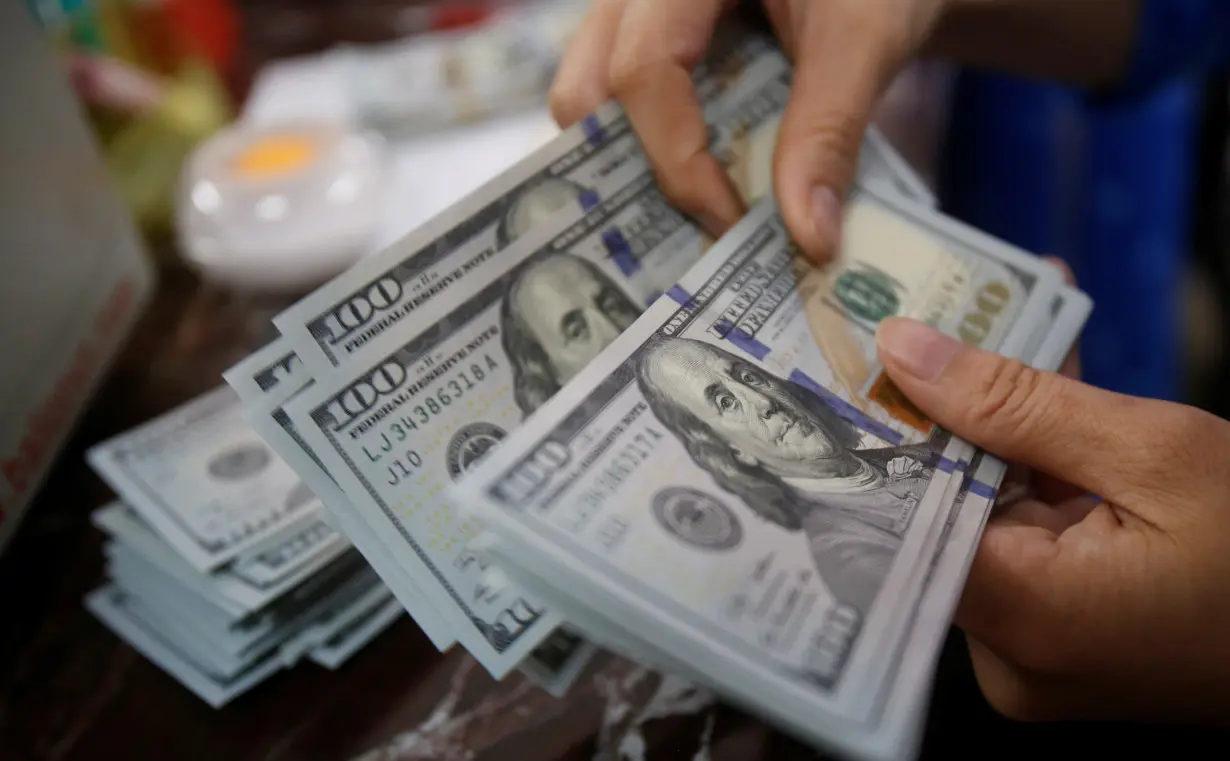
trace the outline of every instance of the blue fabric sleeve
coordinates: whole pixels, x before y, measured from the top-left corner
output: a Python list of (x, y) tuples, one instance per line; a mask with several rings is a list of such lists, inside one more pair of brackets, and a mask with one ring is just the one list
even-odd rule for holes
[(1175, 77), (1222, 68), (1230, 61), (1230, 0), (1142, 0), (1135, 50), (1125, 79), (1103, 96), (1118, 97), (1145, 93)]

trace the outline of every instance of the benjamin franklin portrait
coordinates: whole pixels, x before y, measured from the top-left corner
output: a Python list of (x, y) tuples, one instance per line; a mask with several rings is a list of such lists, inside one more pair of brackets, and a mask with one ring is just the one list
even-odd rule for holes
[(496, 232), (499, 248), (505, 248), (536, 226), (549, 219), (561, 210), (575, 203), (585, 190), (582, 186), (562, 178), (548, 178), (526, 188), (514, 198), (502, 215)]
[(512, 368), (515, 400), (526, 417), (544, 403), (621, 333), (636, 320), (641, 311), (610, 278), (591, 262), (566, 253), (551, 253), (529, 259), (513, 276), (501, 308), (502, 342)]
[(837, 599), (866, 615), (888, 572), (908, 524), (909, 514), (925, 493), (937, 455), (929, 445), (858, 449), (863, 434), (811, 391), (765, 371), (737, 355), (704, 342), (681, 338), (656, 338), (638, 355), (636, 370), (639, 387), (658, 420), (682, 442), (692, 459), (723, 489), (736, 496), (759, 517), (806, 536), (816, 570)]

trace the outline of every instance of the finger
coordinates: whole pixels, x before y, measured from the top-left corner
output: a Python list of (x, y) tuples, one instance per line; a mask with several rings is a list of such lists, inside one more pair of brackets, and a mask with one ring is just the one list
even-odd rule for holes
[(1079, 495), (1070, 498), (1048, 502), (1055, 511), (1063, 516), (1059, 534), (1071, 528), (1085, 522), (1092, 512), (1105, 502), (1099, 498), (1087, 495)]
[[(1189, 453), (1202, 437), (1211, 445), (1229, 438), (1224, 431), (1208, 442), (1210, 433), (1190, 426), (1196, 411), (1181, 406), (1120, 395), (1030, 368), (1018, 361), (968, 346), (917, 321), (891, 318), (881, 323), (877, 339), (885, 370), (902, 393), (939, 425), (1009, 461), (1017, 461), (1062, 479), (1089, 492), (1113, 499), (1141, 490), (1176, 485), (1174, 449)], [(1164, 502), (1175, 501), (1172, 493)]]
[(690, 74), (705, 52), (724, 4), (721, 0), (695, 0), (686, 3), (655, 0), (628, 0), (612, 53), (609, 77), (611, 91), (625, 109), (643, 146), (663, 192), (677, 206), (701, 223), (711, 234), (720, 235), (740, 218), (745, 211), (736, 190), (718, 161), (708, 152), (708, 131)]
[(975, 554), (966, 583), (954, 617), (955, 623), (969, 635), (988, 643), (1019, 660), (1035, 666), (1051, 665), (1046, 633), (1056, 630), (1065, 610), (1074, 602), (1072, 589), (1054, 570), (1063, 562), (1056, 532), (1037, 524), (1041, 506), (1033, 500), (1025, 500), (1013, 505), (988, 523)]
[(1124, 567), (1123, 558), (1143, 558), (1156, 536), (1125, 528), (1118, 510), (1104, 501), (1076, 500), (1054, 508), (1032, 500), (1025, 500), (989, 521), (974, 556), (955, 616), (957, 626), (1016, 664), (1043, 674), (1058, 674), (1110, 664), (1137, 644), (1122, 642), (1122, 633), (1104, 620), (1124, 614), (1124, 598), (1108, 593), (1108, 589), (1131, 589), (1149, 576), (1141, 566)]
[(843, 201), (856, 170), (864, 135), (877, 98), (908, 52), (903, 15), (883, 0), (831, 0), (827, 2), (793, 2), (790, 23), (796, 28), (795, 73), (791, 97), (781, 119), (774, 159), (774, 187), (781, 214), (799, 247), (812, 259), (820, 264), (830, 259), (839, 241)]
[(565, 129), (592, 113), (611, 98), (607, 81), (610, 58), (627, 0), (595, 0), (591, 8), (581, 21), (568, 44), (549, 92), (549, 108), (554, 119), (561, 129)]

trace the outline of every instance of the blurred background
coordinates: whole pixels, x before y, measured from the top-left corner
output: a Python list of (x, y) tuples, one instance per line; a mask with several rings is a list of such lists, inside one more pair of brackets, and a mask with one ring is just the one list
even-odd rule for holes
[[(378, 219), (352, 219), (354, 230), (373, 231), (359, 248), (369, 252), (391, 242), (551, 137), (555, 130), (545, 110), (546, 89), (567, 36), (588, 5), (581, 0), (492, 0), (475, 2), (292, 0), (26, 0), (48, 36), (53, 39), (124, 196), (162, 266), (175, 267), (209, 255), (175, 233), (176, 199), (189, 157), (223, 130), (253, 149), (252, 162), (312, 162), (311, 156), (290, 157), (262, 131), (287, 124), (380, 135)], [(886, 97), (878, 120), (884, 131), (938, 191), (948, 212), (1026, 249), (1065, 257), (1097, 304), (1083, 344), (1084, 371), (1091, 382), (1130, 393), (1190, 401), (1217, 410), (1225, 377), (1223, 316), (1227, 279), (1221, 243), (1226, 91), (1222, 81), (1176, 81), (1142, 102), (1101, 105), (1058, 87), (924, 62), (905, 72)], [(230, 276), (266, 290), (308, 290), (295, 276), (255, 270)], [(324, 271), (361, 254), (350, 239), (336, 242), (344, 250), (315, 252)], [(233, 238), (261, 247), (238, 219)], [(230, 169), (198, 165), (194, 177)]]
[[(483, 735), (484, 712), (434, 719), (439, 698), (502, 689), (490, 704), (497, 713), (531, 699), (462, 667), (440, 671), (435, 652), (407, 620), (333, 682), (327, 673), (292, 673), (221, 728), (202, 706), (122, 651), (81, 609), (81, 597), (101, 572), (100, 538), (87, 516), (109, 493), (83, 466), (83, 448), (219, 385), (219, 373), (277, 336), (269, 319), (322, 281), (405, 235), (547, 141), (557, 132), (546, 110), (547, 90), (568, 36), (589, 5), (583, 0), (25, 0), (25, 13), (55, 51), (56, 81), (35, 76), (7, 96), (37, 104), (36, 89), (67, 87), (133, 226), (134, 238), (156, 276), (145, 306), (92, 402), (79, 398), (83, 416), (17, 535), (5, 550), (7, 493), (0, 477), (0, 606), (6, 610), (0, 650), (15, 656), (0, 667), (1, 758), (92, 758), (138, 747), (135, 757), (254, 758), (348, 758), (416, 725), (464, 735), (458, 748), (484, 743), (501, 758), (555, 758), (514, 744), (526, 721)], [(877, 124), (938, 194), (945, 211), (1030, 251), (1065, 258), (1095, 305), (1080, 348), (1085, 379), (1130, 394), (1190, 402), (1225, 417), (1229, 412), (1227, 193), (1228, 84), (1222, 77), (1179, 80), (1132, 102), (1099, 102), (1067, 89), (925, 61), (910, 66), (887, 91)], [(539, 705), (552, 742), (564, 751), (593, 734), (589, 726)], [(452, 758), (412, 732), (378, 758)], [(5, 187), (9, 220), (25, 214), (20, 197), (38, 184)], [(803, 750), (775, 751), (786, 740), (756, 739), (773, 759), (810, 757)], [(51, 143), (28, 155), (27, 178), (59, 150)], [(575, 700), (581, 711), (609, 710), (610, 694)], [(940, 707), (941, 720), (965, 727), (975, 714)], [(0, 276), (0, 296), (20, 299), (24, 285)], [(609, 689), (643, 690), (628, 674), (614, 675)], [(54, 424), (64, 437), (72, 422), (69, 414)], [(4, 250), (5, 266), (23, 261), (14, 250)], [(978, 699), (967, 672), (959, 689)], [(73, 246), (94, 245), (84, 227)], [(25, 151), (8, 145), (7, 163)], [(42, 361), (40, 343), (24, 349)]]

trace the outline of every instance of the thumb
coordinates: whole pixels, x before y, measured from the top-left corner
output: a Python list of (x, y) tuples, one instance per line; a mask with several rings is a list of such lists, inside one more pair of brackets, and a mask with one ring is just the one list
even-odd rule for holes
[(842, 2), (791, 3), (790, 21), (794, 24), (795, 69), (791, 95), (780, 124), (773, 162), (774, 189), (780, 212), (796, 243), (811, 260), (822, 264), (832, 257), (839, 241), (843, 201), (856, 172), (864, 135), (877, 99), (907, 53), (899, 17), (884, 0)]
[(877, 334), (878, 352), (888, 375), (901, 392), (929, 418), (956, 435), (1007, 460), (1021, 462), (1102, 497), (1113, 500), (1135, 485), (1168, 482), (1172, 476), (1165, 457), (1158, 457), (1157, 442), (1148, 423), (1166, 417), (1153, 408), (1164, 404), (1115, 394), (965, 344), (917, 321), (891, 317), (881, 324)]

